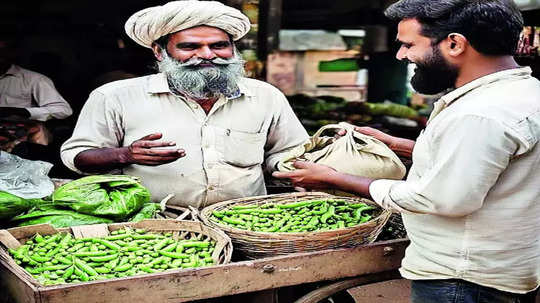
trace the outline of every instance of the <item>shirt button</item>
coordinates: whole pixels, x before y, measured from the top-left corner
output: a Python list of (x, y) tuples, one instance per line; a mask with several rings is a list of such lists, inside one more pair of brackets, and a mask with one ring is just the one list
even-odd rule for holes
[(208, 188), (208, 190), (214, 190), (214, 187), (211, 185), (209, 185)]
[(193, 109), (197, 109), (198, 107), (198, 105), (194, 104), (192, 106)]

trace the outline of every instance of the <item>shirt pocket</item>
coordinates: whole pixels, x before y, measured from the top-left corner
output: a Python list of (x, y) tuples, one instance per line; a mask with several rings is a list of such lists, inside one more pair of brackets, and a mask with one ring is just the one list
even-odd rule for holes
[(225, 129), (223, 137), (224, 151), (224, 162), (239, 167), (249, 167), (262, 164), (264, 160), (264, 146), (266, 141), (266, 137), (265, 133), (253, 133), (229, 129)]

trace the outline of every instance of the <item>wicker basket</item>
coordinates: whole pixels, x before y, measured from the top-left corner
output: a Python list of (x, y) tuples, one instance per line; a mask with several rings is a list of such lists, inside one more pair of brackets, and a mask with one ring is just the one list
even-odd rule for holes
[[(235, 199), (214, 204), (203, 209), (199, 215), (202, 221), (207, 225), (221, 229), (231, 238), (235, 251), (239, 251), (247, 257), (252, 259), (294, 253), (355, 246), (370, 243), (374, 241), (391, 215), (391, 211), (383, 210), (373, 202), (364, 198), (335, 196), (324, 193), (306, 192), (308, 193), (292, 193)], [(290, 233), (282, 232), (255, 232), (236, 228), (210, 220), (213, 211), (226, 209), (235, 204), (261, 204), (270, 203), (283, 204), (297, 201), (322, 199), (333, 198), (353, 203), (361, 202), (376, 206), (381, 211), (373, 220), (351, 227), (327, 231)]]

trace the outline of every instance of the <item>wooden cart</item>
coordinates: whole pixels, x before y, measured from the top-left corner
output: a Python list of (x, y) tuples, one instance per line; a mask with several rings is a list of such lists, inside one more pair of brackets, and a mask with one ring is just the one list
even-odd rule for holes
[(182, 302), (227, 296), (244, 293), (253, 292), (320, 281), (333, 281), (346, 278), (354, 279), (339, 282), (316, 295), (312, 295), (313, 299), (301, 302), (315, 302), (337, 291), (363, 284), (398, 278), (396, 269), (400, 266), (408, 240), (400, 239), (373, 243), (353, 248), (294, 254), (284, 256), (237, 262), (216, 266), (167, 272), (70, 285), (48, 286), (36, 286), (19, 276), (5, 260), (0, 260), (0, 273), (1, 289), (14, 298), (15, 302), (75, 302), (79, 303), (96, 302)]

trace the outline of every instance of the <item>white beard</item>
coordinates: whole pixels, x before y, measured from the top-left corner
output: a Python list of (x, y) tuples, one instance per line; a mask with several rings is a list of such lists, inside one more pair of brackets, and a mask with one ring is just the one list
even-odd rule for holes
[[(166, 74), (169, 85), (171, 89), (179, 93), (184, 94), (191, 98), (198, 99), (207, 99), (219, 96), (221, 94), (227, 97), (231, 97), (238, 93), (239, 89), (237, 83), (245, 74), (243, 65), (245, 61), (239, 56), (235, 49), (233, 57), (229, 59), (215, 58), (212, 60), (206, 60), (198, 58), (193, 58), (185, 62), (181, 62), (169, 56), (167, 52), (163, 49), (162, 53), (163, 59), (157, 62), (158, 70)], [(211, 63), (215, 66), (207, 67), (202, 67), (198, 65), (202, 63)]]

